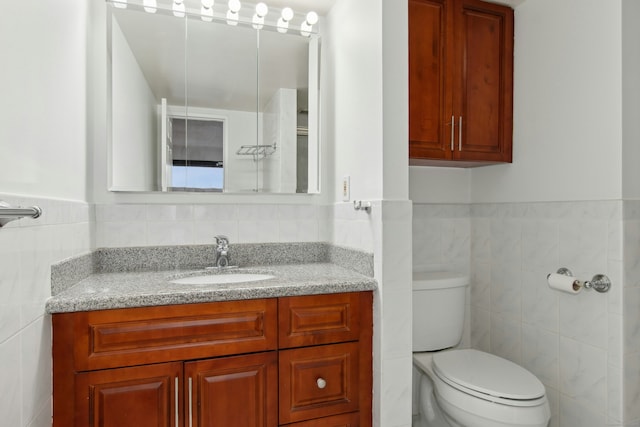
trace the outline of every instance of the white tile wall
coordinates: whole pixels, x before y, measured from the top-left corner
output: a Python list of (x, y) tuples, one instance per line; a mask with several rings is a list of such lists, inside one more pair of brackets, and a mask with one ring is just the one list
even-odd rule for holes
[(620, 338), (623, 343), (623, 351), (621, 355), (623, 362), (623, 404), (622, 404), (626, 422), (634, 426), (640, 425), (640, 201), (628, 201), (624, 203), (623, 241), (622, 245), (623, 273), (625, 286), (621, 293), (623, 300), (621, 305), (623, 314), (622, 322), (624, 331)]
[[(620, 363), (621, 341), (621, 276), (617, 271), (622, 263), (622, 201), (603, 201), (598, 202), (493, 204), (471, 205), (472, 250), (471, 254), (472, 282), (472, 318), (481, 320), (472, 327), (472, 343), (490, 351), (520, 364), (536, 374), (545, 385), (552, 400), (552, 424), (559, 427), (621, 425), (623, 419), (621, 383), (622, 368)], [(569, 267), (580, 279), (590, 279), (595, 273), (604, 273), (613, 277), (616, 291), (605, 295), (593, 291), (570, 295), (548, 289), (545, 276), (560, 267)], [(487, 307), (486, 292), (490, 293), (491, 306)]]
[[(640, 202), (594, 201), (590, 202), (451, 205), (416, 205), (414, 209), (413, 230), (414, 268), (455, 270), (442, 248), (443, 234), (450, 234), (451, 227), (444, 224), (456, 222), (460, 230), (468, 220), (471, 285), (470, 343), (473, 347), (496, 354), (519, 363), (537, 375), (546, 386), (553, 415), (551, 425), (559, 427), (621, 425), (630, 425), (640, 422), (640, 247)], [(562, 266), (568, 267), (580, 278), (588, 279), (597, 273), (605, 273), (613, 280), (613, 288), (607, 295), (584, 291), (576, 296), (553, 291), (547, 287), (546, 275)], [(465, 257), (463, 248), (457, 256)]]
[(66, 258), (88, 252), (91, 247), (91, 220), (93, 213), (88, 205), (84, 203), (46, 199), (26, 198), (0, 194), (0, 199), (19, 206), (39, 205), (43, 210), (43, 215), (37, 219), (23, 219), (11, 222), (0, 230), (0, 295), (4, 295), (0, 303), (0, 385), (0, 411), (3, 425), (38, 427), (51, 426), (51, 335), (50, 318), (44, 314), (44, 304), (50, 293), (50, 265)]
[[(471, 251), (489, 260), (491, 255), (486, 244), (489, 240), (489, 222), (484, 228), (480, 227), (475, 231), (471, 229), (469, 204), (414, 204), (413, 208), (412, 231), (412, 253), (413, 271), (448, 271), (471, 275), (470, 261)], [(490, 308), (489, 277), (483, 278), (483, 271), (477, 271), (476, 275), (480, 283), (484, 283), (486, 286), (468, 290), (464, 334), (458, 347), (471, 347), (471, 329), (475, 323), (471, 317), (470, 306), (471, 292), (475, 292), (474, 297), (485, 303), (486, 308)], [(478, 340), (489, 339), (488, 335), (483, 337), (478, 336)]]
[[(415, 204), (413, 214), (413, 248), (412, 255), (414, 271), (437, 271), (442, 270), (459, 272), (468, 274), (470, 270), (469, 264), (471, 245), (471, 231), (469, 219), (469, 205), (444, 205)], [(473, 247), (477, 251), (482, 251), (482, 247)]]
[(411, 427), (411, 377), (412, 373), (411, 342), (412, 313), (411, 294), (411, 226), (412, 208), (410, 202), (393, 201), (373, 202), (371, 213), (355, 211), (351, 203), (339, 203), (334, 206), (334, 232), (332, 242), (335, 244), (373, 252), (375, 277), (380, 287), (375, 294), (374, 315), (374, 427)]
[(161, 246), (166, 245), (211, 244), (215, 235), (222, 234), (228, 236), (233, 243), (295, 242), (331, 241), (331, 212), (326, 206), (304, 205), (256, 204), (177, 205), (140, 204), (142, 205), (96, 205), (96, 247)]

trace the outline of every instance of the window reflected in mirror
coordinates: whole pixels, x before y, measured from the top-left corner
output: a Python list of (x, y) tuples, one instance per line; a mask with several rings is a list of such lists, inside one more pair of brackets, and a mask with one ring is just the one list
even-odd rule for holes
[(224, 121), (211, 119), (187, 119), (176, 117), (170, 119), (172, 123), (172, 138), (166, 141), (170, 146), (171, 158), (169, 162), (171, 166), (171, 186), (170, 191), (202, 191), (221, 192), (224, 188)]

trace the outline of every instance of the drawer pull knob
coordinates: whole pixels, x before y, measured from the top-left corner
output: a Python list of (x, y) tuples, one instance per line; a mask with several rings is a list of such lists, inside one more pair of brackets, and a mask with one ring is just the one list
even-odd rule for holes
[(320, 389), (324, 389), (326, 386), (327, 385), (326, 380), (325, 380), (322, 378), (318, 378), (316, 381), (317, 387)]

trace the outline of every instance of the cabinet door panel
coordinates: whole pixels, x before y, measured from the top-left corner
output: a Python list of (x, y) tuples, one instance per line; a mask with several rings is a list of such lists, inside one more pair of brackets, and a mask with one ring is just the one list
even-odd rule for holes
[(188, 388), (191, 378), (191, 415), (194, 427), (277, 427), (277, 352), (190, 362), (185, 364), (185, 376)]
[(459, 105), (456, 109), (462, 117), (462, 138), (459, 142), (460, 151), (456, 151), (455, 158), (462, 160), (473, 160), (511, 162), (512, 130), (512, 87), (513, 17), (511, 9), (473, 0), (463, 0), (459, 23), (459, 39), (461, 55)]
[(452, 33), (453, 21), (452, 8), (447, 0), (409, 0), (409, 158), (451, 159), (451, 130), (453, 59), (454, 49)]
[(280, 404), (279, 415), (280, 423), (283, 424), (358, 410), (360, 389), (358, 363), (359, 362), (358, 343), (346, 343), (281, 351), (279, 360)]
[(76, 427), (175, 427), (177, 418), (182, 410), (178, 393), (182, 385), (182, 362), (81, 373), (76, 375), (75, 397), (76, 401)]

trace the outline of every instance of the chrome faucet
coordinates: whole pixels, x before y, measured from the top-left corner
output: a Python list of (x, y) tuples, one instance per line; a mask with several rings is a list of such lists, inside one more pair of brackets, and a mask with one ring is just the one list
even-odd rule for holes
[(228, 250), (229, 252), (229, 241), (228, 237), (222, 235), (218, 235), (214, 237), (216, 241), (215, 256), (215, 266), (219, 268), (228, 267), (229, 265)]

